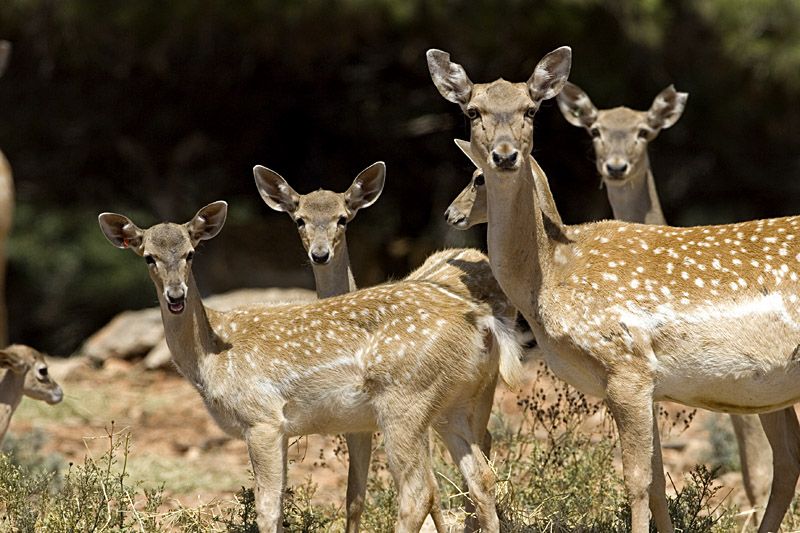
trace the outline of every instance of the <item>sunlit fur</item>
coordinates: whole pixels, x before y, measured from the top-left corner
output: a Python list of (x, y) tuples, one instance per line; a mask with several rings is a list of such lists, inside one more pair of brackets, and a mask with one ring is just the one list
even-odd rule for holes
[[(796, 241), (800, 218), (793, 217), (721, 226), (675, 228), (608, 221), (573, 227), (545, 223), (531, 169), (497, 171), (486, 157), (485, 146), (493, 145), (493, 132), (472, 124), (472, 154), (484, 172), (487, 186), (489, 255), (497, 281), (531, 325), (553, 371), (583, 391), (605, 398), (619, 427), (626, 490), (632, 510), (632, 532), (648, 532), (648, 496), (659, 532), (673, 531), (666, 506), (660, 455), (652, 453), (658, 442), (654, 429), (653, 400), (669, 399), (689, 405), (730, 412), (759, 414), (773, 449), (775, 477), (769, 504), (759, 531), (776, 531), (790, 501), (800, 468), (800, 430), (796, 418), (776, 411), (800, 399), (800, 362), (797, 357), (800, 326), (797, 304), (800, 246)], [(531, 143), (526, 139), (514, 139), (521, 147)], [(529, 166), (526, 152), (523, 167)]]
[(15, 344), (0, 350), (0, 443), (7, 431), (13, 414), (24, 396), (51, 404), (59, 403), (63, 398), (63, 392), (59, 385), (49, 376), (46, 362), (43, 355), (34, 349), (24, 345)]
[[(430, 464), (427, 429), (432, 424), (461, 459), (468, 451), (478, 456), (480, 431), (469, 416), (493, 382), (499, 365), (502, 378), (515, 384), (519, 374), (506, 375), (506, 369), (518, 369), (519, 350), (511, 324), (488, 304), (464, 296), (439, 283), (414, 279), (386, 284), (305, 305), (251, 306), (222, 313), (204, 307), (189, 267), (186, 272), (186, 309), (178, 314), (168, 311), (163, 289), (164, 283), (182, 265), (180, 261), (149, 266), (161, 305), (167, 342), (180, 371), (197, 389), (215, 420), (229, 433), (246, 439), (256, 479), (256, 507), (260, 531), (281, 531), (281, 500), (285, 483), (287, 438), (312, 433), (383, 432), (389, 465), (398, 488), (399, 508), (397, 531), (418, 531), (435, 500), (435, 481)], [(116, 247), (129, 247), (139, 255), (164, 256), (165, 251), (153, 243), (173, 243), (174, 250), (189, 250), (218, 233), (225, 219), (226, 205), (221, 201), (205, 207), (186, 225), (160, 224), (142, 231), (124, 216), (107, 213), (100, 216), (101, 229)], [(481, 481), (485, 490), (491, 487), (492, 478)], [(473, 434), (467, 437), (458, 433), (466, 427)], [(494, 529), (490, 516), (487, 529)]]

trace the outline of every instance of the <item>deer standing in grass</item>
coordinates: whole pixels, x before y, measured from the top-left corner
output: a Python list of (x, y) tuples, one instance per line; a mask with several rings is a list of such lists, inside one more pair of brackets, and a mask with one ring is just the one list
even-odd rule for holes
[(480, 525), (484, 531), (499, 531), (492, 490), (494, 477), (479, 448), (483, 430), (472, 415), (485, 388), (492, 385), (498, 372), (507, 382), (517, 385), (522, 371), (512, 325), (505, 319), (506, 310), (456, 293), (441, 284), (420, 279), (386, 284), (303, 305), (266, 306), (258, 304), (222, 313), (204, 307), (192, 274), (193, 253), (201, 241), (216, 237), (224, 223), (228, 205), (217, 201), (199, 210), (187, 224), (162, 223), (143, 230), (122, 214), (104, 213), (99, 216), (100, 229), (115, 247), (128, 248), (145, 259), (159, 299), (167, 342), (179, 371), (195, 386), (216, 422), (228, 433), (245, 439), (254, 471), (257, 519), (260, 531), (282, 531), (282, 498), (285, 488), (287, 439), (293, 436), (314, 433), (384, 433), (388, 464), (398, 489), (399, 511), (396, 532), (418, 531), (436, 499), (436, 486), (428, 448), (428, 428), (432, 425), (442, 436), (474, 495), (484, 495), (477, 503)]
[[(648, 144), (654, 140), (661, 131), (674, 125), (682, 115), (688, 97), (687, 93), (679, 92), (671, 85), (659, 93), (647, 111), (638, 111), (622, 106), (609, 109), (598, 110), (584, 90), (568, 81), (556, 98), (562, 115), (571, 125), (584, 128), (592, 137), (597, 169), (605, 185), (615, 220), (662, 225), (667, 224), (662, 211), (647, 150)], [(730, 415), (738, 445), (745, 492), (752, 506), (763, 506), (767, 500), (772, 472), (769, 444), (756, 415)]]
[(34, 349), (24, 345), (15, 344), (0, 350), (0, 444), (8, 429), (12, 415), (21, 402), (23, 396), (27, 396), (33, 399), (43, 401), (51, 405), (59, 403), (63, 398), (63, 392), (59, 385), (49, 376), (48, 367), (43, 355)]
[(569, 227), (552, 221), (542, 210), (530, 160), (533, 118), (542, 101), (554, 97), (565, 84), (571, 65), (571, 50), (565, 46), (543, 57), (526, 83), (511, 83), (501, 79), (487, 84), (472, 84), (463, 67), (450, 61), (449, 54), (435, 49), (428, 52), (428, 64), (435, 86), (447, 100), (459, 104), (471, 123), (470, 152), (486, 179), (489, 255), (493, 272), (505, 293), (530, 323), (551, 371), (582, 391), (605, 399), (619, 429), (625, 486), (632, 513), (632, 532), (646, 533), (649, 526), (648, 499), (659, 532), (673, 532), (666, 502), (664, 477), (653, 401), (669, 400), (700, 408), (740, 414), (758, 413), (772, 448), (774, 476), (770, 498), (759, 532), (776, 531), (791, 500), (800, 469), (800, 427), (791, 406), (800, 399), (800, 311), (797, 304), (800, 287), (800, 216), (727, 225), (683, 228), (605, 221)]
[[(8, 316), (6, 300), (5, 282), (7, 261), (6, 244), (11, 228), (13, 219), (14, 197), (14, 189), (12, 171), (9, 163), (4, 154), (0, 151), (0, 346), (5, 346), (8, 342)], [(0, 78), (5, 72), (11, 52), (11, 44), (7, 41), (0, 41)]]

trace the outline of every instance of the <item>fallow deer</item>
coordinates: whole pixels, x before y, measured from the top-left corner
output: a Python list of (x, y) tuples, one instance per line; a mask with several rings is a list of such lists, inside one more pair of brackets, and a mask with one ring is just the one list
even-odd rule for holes
[(486, 177), (489, 256), (492, 269), (503, 290), (531, 325), (551, 370), (580, 390), (605, 399), (618, 425), (626, 490), (632, 511), (632, 532), (648, 532), (648, 495), (658, 531), (673, 532), (664, 494), (665, 483), (653, 410), (654, 401), (668, 400), (706, 409), (742, 414), (758, 413), (773, 450), (774, 475), (770, 499), (759, 532), (776, 531), (790, 502), (800, 469), (800, 428), (795, 414), (785, 409), (800, 400), (800, 313), (797, 308), (800, 264), (800, 216), (727, 225), (680, 228), (608, 221), (569, 227), (553, 222), (543, 214), (530, 162), (533, 118), (542, 101), (556, 96), (566, 82), (571, 62), (571, 50), (565, 46), (543, 57), (526, 83), (511, 83), (501, 79), (487, 84), (472, 84), (463, 67), (450, 61), (448, 53), (430, 49), (427, 62), (435, 85), (447, 100), (459, 104), (471, 123), (471, 155)]
[(200, 242), (216, 237), (224, 223), (228, 205), (217, 201), (199, 210), (187, 224), (162, 223), (143, 230), (122, 214), (104, 213), (98, 217), (102, 231), (115, 247), (131, 250), (145, 259), (159, 299), (167, 341), (178, 369), (197, 389), (216, 422), (229, 433), (246, 440), (255, 476), (257, 518), (260, 531), (282, 531), (282, 497), (285, 487), (287, 438), (310, 433), (384, 432), (388, 465), (398, 487), (399, 505), (397, 532), (418, 531), (434, 502), (436, 489), (428, 448), (428, 427), (433, 425), (441, 435), (462, 472), (476, 501), (481, 528), (485, 531), (499, 531), (493, 496), (493, 475), (479, 448), (483, 432), (471, 416), (485, 388), (491, 386), (498, 372), (509, 384), (516, 385), (520, 378), (519, 347), (503, 310), (456, 293), (441, 284), (415, 279), (385, 284), (304, 305), (266, 306), (254, 305), (222, 313), (204, 307), (191, 271), (194, 252)]
[[(631, 222), (666, 225), (649, 159), (647, 148), (663, 129), (673, 126), (681, 118), (689, 93), (676, 91), (672, 84), (658, 94), (647, 111), (637, 111), (624, 106), (598, 110), (584, 90), (568, 81), (556, 98), (561, 113), (570, 124), (584, 128), (592, 138), (596, 167), (605, 186), (615, 219)], [(745, 492), (752, 506), (764, 506), (767, 500), (772, 473), (771, 456), (768, 442), (756, 415), (730, 415), (738, 445)]]
[(0, 350), (0, 444), (8, 429), (12, 415), (20, 403), (23, 396), (42, 401), (52, 405), (61, 402), (63, 398), (63, 392), (59, 385), (50, 376), (48, 372), (48, 366), (42, 354), (36, 350), (27, 346), (15, 344)]

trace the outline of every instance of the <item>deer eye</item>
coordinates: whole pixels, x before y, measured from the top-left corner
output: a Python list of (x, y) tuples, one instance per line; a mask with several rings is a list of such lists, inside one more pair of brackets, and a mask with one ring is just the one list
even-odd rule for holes
[(594, 138), (599, 138), (601, 134), (601, 133), (599, 129), (600, 128), (594, 127), (590, 129), (590, 135)]
[(485, 179), (484, 174), (481, 173), (474, 178), (474, 185), (477, 186), (483, 186), (485, 183)]
[(295, 221), (298, 228), (302, 228), (304, 227), (306, 223), (305, 222), (302, 218), (297, 218)]
[(345, 216), (340, 216), (337, 221), (337, 224), (340, 226), (344, 226), (347, 224), (347, 220)]
[(192, 260), (194, 256), (194, 251), (189, 251), (186, 257), (186, 261), (188, 262), (192, 261)]
[(526, 110), (525, 115), (528, 118), (533, 118), (535, 115), (537, 111), (537, 108), (535, 107), (531, 107)]
[(47, 379), (48, 375), (48, 372), (47, 367), (41, 367), (36, 370), (37, 377), (38, 379), (43, 380)]
[(145, 255), (144, 258), (147, 264), (151, 266), (154, 266), (156, 263), (155, 259), (150, 255)]
[(466, 115), (469, 119), (473, 120), (478, 118), (480, 114), (476, 108), (468, 108), (466, 111)]
[(639, 130), (637, 135), (638, 135), (639, 138), (647, 138), (650, 132), (649, 131), (649, 130), (643, 128)]

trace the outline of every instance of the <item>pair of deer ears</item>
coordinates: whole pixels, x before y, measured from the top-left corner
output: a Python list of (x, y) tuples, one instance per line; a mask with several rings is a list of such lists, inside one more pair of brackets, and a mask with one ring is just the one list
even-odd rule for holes
[[(275, 210), (294, 214), (299, 205), (301, 195), (296, 192), (279, 173), (258, 164), (253, 170), (257, 188), (264, 202), (271, 208)], [(372, 205), (381, 195), (385, 181), (386, 168), (384, 162), (376, 162), (359, 173), (350, 186), (343, 194), (346, 207), (352, 216), (360, 209)]]
[[(590, 129), (597, 119), (598, 111), (591, 101), (588, 95), (579, 87), (573, 83), (567, 82), (557, 97), (558, 106), (566, 120), (573, 125)], [(668, 128), (675, 124), (683, 113), (688, 97), (688, 93), (675, 91), (674, 85), (670, 85), (659, 93), (655, 98), (650, 108), (647, 112), (647, 126), (653, 130), (658, 130)]]
[[(138, 227), (126, 216), (114, 213), (101, 213), (98, 218), (101, 229), (108, 240), (115, 246), (122, 249), (129, 248), (138, 254), (142, 256), (144, 231)], [(225, 222), (227, 214), (227, 203), (223, 201), (216, 201), (200, 209), (192, 219), (184, 225), (188, 232), (193, 246), (197, 246), (200, 241), (213, 238), (220, 232)]]
[[(432, 49), (426, 53), (430, 75), (434, 84), (445, 99), (459, 105), (465, 110), (472, 96), (473, 84), (470, 80), (464, 68), (459, 64), (450, 61), (450, 55), (442, 50)], [(527, 82), (529, 94), (533, 101), (538, 105), (541, 101), (552, 98), (558, 94), (566, 82), (571, 68), (571, 49), (565, 45), (549, 53), (540, 60)]]

